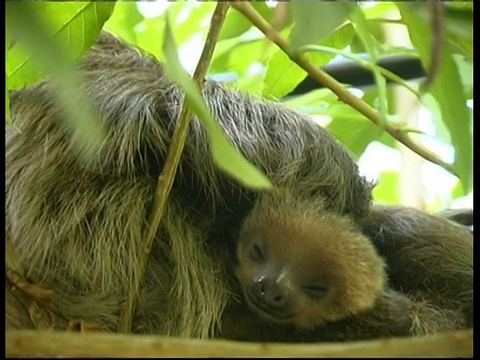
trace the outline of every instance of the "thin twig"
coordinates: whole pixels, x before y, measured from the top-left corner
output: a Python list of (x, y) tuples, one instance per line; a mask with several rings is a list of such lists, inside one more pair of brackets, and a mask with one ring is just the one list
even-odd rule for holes
[[(36, 297), (25, 289), (21, 284), (29, 284), (17, 273), (12, 271), (8, 271), (6, 275), (6, 283), (13, 288), (18, 289), (21, 294), (26, 298), (37, 303), (39, 305), (44, 309), (55, 315), (68, 323), (69, 320), (58, 311), (55, 306), (53, 306), (49, 300), (40, 298), (41, 297)], [(53, 292), (51, 292), (51, 293), (53, 297)]]
[[(23, 289), (16, 284), (20, 278), (25, 283), (23, 269), (17, 255), (9, 235), (5, 233), (6, 251), (6, 284), (9, 284), (12, 290), (17, 289), (21, 292), (21, 296), (28, 300), (32, 300), (30, 306), (31, 308), (28, 314), (33, 324), (38, 328), (51, 328), (53, 325), (48, 314), (49, 309), (48, 306), (41, 306), (37, 300), (38, 299), (32, 299), (29, 295), (24, 293)], [(12, 274), (17, 274), (17, 281), (11, 278)], [(20, 299), (17, 306), (20, 312)], [(9, 304), (6, 306), (16, 306), (13, 304)], [(31, 317), (35, 313), (35, 318)]]
[(442, 167), (451, 173), (456, 175), (455, 171), (452, 165), (443, 161), (434, 153), (410, 139), (408, 132), (400, 128), (389, 122), (383, 123), (375, 110), (362, 100), (351, 93), (341, 84), (329, 75), (309, 62), (303, 54), (291, 52), (288, 42), (283, 38), (279, 34), (249, 3), (240, 1), (238, 2), (230, 2), (231, 6), (241, 13), (283, 51), (286, 53), (289, 58), (307, 72), (313, 78), (325, 87), (329, 89), (338, 96), (339, 100), (350, 106), (362, 114), (374, 123), (380, 126), (395, 139), (425, 159)]
[[(354, 54), (349, 53), (344, 51), (329, 47), (318, 45), (308, 45), (302, 46), (299, 50), (304, 53), (311, 52), (318, 52), (332, 54), (341, 56), (345, 58), (353, 61), (368, 70), (372, 71), (373, 67), (372, 63), (361, 58)], [(421, 96), (420, 92), (415, 89), (411, 86), (403, 79), (399, 76), (385, 68), (381, 66), (377, 65), (380, 72), (383, 76), (396, 83), (404, 87), (419, 98)]]
[[(132, 284), (121, 315), (119, 330), (126, 333), (130, 332), (133, 314), (136, 302), (145, 273), (151, 251), (154, 238), (165, 212), (166, 206), (187, 137), (192, 116), (191, 112), (187, 107), (185, 99), (183, 105), (173, 136), (171, 147), (162, 172), (159, 176), (153, 202), (152, 210), (146, 230), (143, 247), (141, 249), (140, 260), (142, 268), (141, 274), (144, 274), (136, 283)], [(194, 73), (193, 78), (200, 90), (201, 90), (213, 53), (221, 28), (222, 28), (229, 5), (227, 2), (218, 3), (213, 14), (210, 27), (204, 47), (198, 64)]]
[(221, 340), (207, 340), (172, 338), (152, 336), (99, 333), (84, 333), (33, 331), (6, 331), (6, 355), (18, 357), (86, 357), (100, 358), (105, 357), (130, 358), (193, 357), (292, 357), (296, 358), (307, 357), (420, 357), (473, 357), (473, 330), (464, 330), (455, 332), (439, 334), (423, 337), (381, 339), (366, 341), (320, 344), (290, 344), (268, 343), (251, 343)]

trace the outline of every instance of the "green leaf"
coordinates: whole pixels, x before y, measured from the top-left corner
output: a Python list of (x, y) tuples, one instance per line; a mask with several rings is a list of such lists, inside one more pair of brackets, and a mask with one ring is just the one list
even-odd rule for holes
[(357, 7), (354, 3), (346, 2), (322, 2), (324, 1), (310, 2), (294, 1), (290, 3), (294, 26), (289, 39), (292, 51), (295, 51), (305, 45), (317, 43), (323, 39), (341, 25), (348, 19), (348, 15)]
[[(376, 21), (367, 21), (366, 27), (368, 31), (375, 40), (375, 43), (380, 43), (383, 45), (388, 45), (384, 38), (384, 34), (383, 23)], [(351, 46), (351, 53), (365, 53), (366, 51), (365, 45), (361, 37), (357, 34), (355, 34)]]
[(317, 89), (301, 95), (289, 97), (282, 101), (284, 105), (297, 110), (304, 111), (301, 109), (310, 108), (319, 104), (324, 105), (319, 108), (326, 108), (337, 101), (337, 97), (328, 89)]
[(258, 189), (272, 189), (272, 185), (266, 176), (245, 159), (233, 146), (226, 137), (218, 123), (212, 116), (207, 107), (198, 88), (195, 83), (187, 74), (182, 67), (178, 58), (178, 53), (168, 21), (167, 17), (165, 32), (164, 46), (163, 50), (166, 56), (165, 71), (166, 76), (172, 81), (176, 83), (185, 93), (185, 100), (190, 108), (197, 116), (207, 130), (210, 138), (211, 149), (214, 161), (219, 168), (246, 186)]
[(135, 28), (137, 42), (136, 45), (159, 60), (164, 60), (165, 58), (162, 50), (163, 46), (164, 36), (161, 35), (165, 33), (165, 17), (164, 15), (154, 18), (148, 18), (141, 21)]
[(135, 2), (118, 2), (111, 16), (105, 24), (103, 29), (110, 32), (132, 44), (137, 44), (135, 26), (141, 22), (144, 18), (138, 10), (137, 3)]
[[(35, 54), (34, 62), (47, 74), (52, 75), (52, 89), (63, 115), (63, 119), (72, 132), (72, 143), (82, 156), (93, 156), (101, 150), (105, 137), (104, 128), (81, 90), (82, 86), (73, 69), (72, 56), (76, 57), (82, 52), (78, 49), (72, 49), (73, 55), (68, 53), (52, 36), (52, 27), (63, 40), (63, 44), (67, 43), (71, 46), (75, 43), (83, 47), (87, 38), (92, 36), (90, 32), (86, 32), (84, 28), (86, 21), (81, 21), (75, 26), (71, 26), (73, 21), (59, 21), (66, 16), (63, 12), (54, 24), (45, 21), (55, 17), (55, 12), (69, 9), (68, 4), (50, 4), (44, 7), (39, 3), (18, 3), (8, 2), (7, 7), (8, 19), (14, 24), (21, 24), (15, 29), (24, 46), (31, 54)], [(33, 63), (32, 57), (26, 57), (26, 63)], [(65, 24), (63, 27), (57, 28), (59, 23)], [(47, 16), (43, 11), (50, 10)], [(69, 34), (72, 41), (67, 41)], [(96, 12), (92, 16), (101, 15)], [(7, 57), (7, 69), (9, 61)], [(17, 43), (14, 48), (20, 45)]]
[(372, 194), (375, 201), (382, 204), (390, 204), (395, 205), (400, 203), (401, 201), (398, 189), (399, 183), (399, 176), (397, 172), (385, 171), (380, 174), (377, 184), (373, 190)]
[(452, 199), (456, 199), (462, 197), (466, 195), (466, 193), (464, 189), (463, 185), (459, 180), (455, 186), (452, 191), (451, 193), (451, 197)]
[(263, 76), (255, 75), (251, 75), (253, 76), (248, 76), (240, 78), (239, 81), (234, 84), (234, 89), (240, 91), (251, 94), (260, 94), (263, 84)]
[(378, 50), (375, 45), (373, 37), (370, 33), (363, 13), (359, 7), (358, 9), (350, 14), (350, 18), (355, 25), (355, 29), (357, 34), (361, 39), (369, 55), (372, 69), (378, 93), (378, 110), (382, 127), (386, 123), (388, 115), (388, 105), (386, 85), (386, 79), (381, 73), (380, 68), (376, 65), (378, 60)]
[[(251, 23), (244, 15), (237, 11), (229, 9), (223, 26), (221, 32), (219, 36), (219, 41), (235, 38), (239, 36), (248, 30), (252, 27)], [(268, 22), (271, 20), (273, 12), (265, 3), (261, 2), (254, 2), (250, 5)]]
[[(262, 94), (267, 98), (279, 99), (290, 93), (308, 74), (296, 64), (281, 50), (277, 50), (270, 60), (268, 64), (264, 87)], [(334, 48), (341, 49), (345, 48), (351, 41), (354, 33), (352, 26), (349, 24), (339, 29), (330, 35), (319, 44)], [(330, 53), (309, 53), (305, 55), (310, 62), (319, 67), (323, 66), (335, 56)]]
[(217, 43), (209, 70), (210, 73), (235, 72), (238, 74), (244, 74), (252, 63), (259, 62), (268, 55), (271, 51), (265, 52), (265, 44), (263, 36), (260, 35), (256, 38), (250, 36), (246, 38), (242, 36), (221, 41)]
[[(177, 45), (181, 45), (188, 41), (195, 35), (200, 35), (199, 41), (203, 41), (208, 31), (209, 22), (207, 21), (212, 15), (215, 5), (214, 3), (195, 3), (175, 2), (165, 12), (156, 17), (143, 19), (135, 28), (137, 36), (137, 45), (145, 51), (151, 54), (161, 61), (165, 61), (165, 54), (163, 53), (164, 41), (165, 25), (167, 14), (169, 19), (173, 37)], [(188, 15), (185, 19), (186, 13)]]
[(258, 40), (246, 41), (237, 45), (237, 46), (230, 51), (228, 61), (228, 69), (242, 76), (247, 75), (249, 69), (252, 64), (259, 63), (265, 66), (272, 54), (278, 50), (273, 46), (266, 46), (265, 40)]
[[(464, 185), (464, 189), (467, 193), (472, 188), (473, 166), (473, 158), (472, 153), (473, 149), (472, 140), (472, 135), (470, 129), (470, 118), (459, 74), (449, 47), (444, 46), (441, 61), (441, 67), (434, 82), (429, 89), (430, 93), (435, 97), (440, 107), (443, 121), (449, 131), (451, 138), (451, 142), (455, 149), (455, 154), (454, 167), (460, 179)], [(418, 51), (420, 55), (425, 68), (428, 68), (430, 62), (431, 44), (431, 33), (429, 24), (419, 19), (408, 5), (399, 5), (402, 17), (409, 30), (411, 40)]]
[[(16, 3), (20, 10), (22, 6), (28, 6), (41, 17), (49, 36), (54, 36), (56, 41), (65, 48), (65, 52), (71, 61), (78, 60), (91, 46), (96, 40), (103, 25), (114, 9), (114, 3), (85, 2), (65, 2), (61, 3), (41, 2), (33, 2), (29, 3)], [(38, 53), (32, 53), (31, 48), (25, 47), (24, 40), (21, 36), (14, 47), (7, 52), (6, 72), (10, 89), (19, 89), (40, 81), (45, 75), (45, 70), (37, 59)], [(7, 16), (7, 25), (17, 34), (21, 32), (23, 27), (28, 26), (22, 22), (13, 24)]]
[(372, 6), (372, 2), (368, 2), (370, 3), (362, 3), (362, 5), (364, 4), (368, 4), (369, 6), (368, 8), (362, 7), (362, 10), (364, 14), (366, 19), (370, 19), (385, 18), (393, 12), (394, 12), (398, 9), (397, 8), (394, 2), (377, 2)]
[(450, 133), (445, 124), (442, 120), (442, 115), (440, 107), (435, 97), (430, 93), (425, 93), (421, 98), (421, 104), (430, 111), (431, 115), (435, 128), (435, 138), (449, 145), (451, 140)]
[[(473, 18), (472, 3), (467, 2), (463, 3), (442, 2), (443, 10), (443, 15), (442, 13), (444, 27), (446, 31), (445, 37), (448, 43), (455, 51), (464, 56), (470, 61), (473, 61)], [(431, 15), (427, 7), (422, 4), (409, 4), (406, 10), (414, 14), (417, 19), (426, 23), (431, 23)]]
[(462, 55), (458, 54), (453, 54), (453, 58), (457, 67), (466, 97), (469, 99), (473, 99), (473, 64), (465, 59)]
[(379, 127), (374, 124), (355, 111), (354, 110), (350, 111), (348, 106), (343, 104), (331, 106), (326, 113), (333, 118), (327, 127), (332, 134), (358, 158), (362, 155), (368, 145), (373, 141), (388, 142), (388, 137), (385, 132), (380, 132)]
[[(182, 14), (181, 10), (178, 13), (175, 25), (171, 23), (174, 39), (178, 47), (179, 47), (189, 40), (195, 35), (201, 35), (201, 41), (204, 41), (208, 32), (211, 17), (214, 11), (216, 5), (215, 2), (208, 2), (204, 3), (195, 3), (188, 16), (185, 20), (180, 22), (179, 18)], [(167, 10), (169, 19), (171, 20), (172, 12), (177, 9), (172, 8)], [(185, 3), (180, 2), (175, 6), (181, 6), (185, 9)]]

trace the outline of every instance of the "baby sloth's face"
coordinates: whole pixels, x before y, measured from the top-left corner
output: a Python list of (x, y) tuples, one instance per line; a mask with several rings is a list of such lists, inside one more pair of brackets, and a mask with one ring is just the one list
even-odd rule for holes
[(309, 271), (309, 267), (306, 262), (301, 265), (293, 259), (294, 253), (288, 262), (284, 257), (279, 258), (279, 253), (270, 247), (267, 242), (258, 238), (243, 245), (239, 251), (239, 263), (236, 274), (241, 284), (245, 299), (250, 308), (266, 319), (271, 321), (295, 324), (300, 327), (308, 327), (322, 324), (326, 320), (324, 315), (326, 311), (325, 307), (328, 303), (327, 299), (332, 291), (331, 279), (323, 273)]
[(264, 206), (255, 209), (246, 220), (241, 232), (238, 245), (238, 264), (236, 270), (236, 275), (241, 285), (244, 297), (249, 307), (263, 318), (274, 322), (292, 324), (301, 328), (309, 328), (338, 320), (370, 309), (383, 290), (384, 282), (384, 262), (378, 255), (368, 239), (358, 232), (348, 219), (332, 215), (293, 211), (286, 211), (277, 207), (274, 211), (265, 211)]

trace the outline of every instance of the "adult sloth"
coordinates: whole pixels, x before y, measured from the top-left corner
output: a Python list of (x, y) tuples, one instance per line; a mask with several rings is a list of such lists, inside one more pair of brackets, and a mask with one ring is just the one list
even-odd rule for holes
[[(88, 98), (99, 112), (107, 130), (107, 147), (96, 157), (87, 159), (78, 157), (61, 116), (61, 108), (52, 95), (52, 83), (48, 81), (11, 94), (12, 115), (16, 128), (6, 128), (6, 229), (25, 277), (34, 283), (55, 291), (54, 303), (65, 318), (96, 322), (112, 332), (118, 330), (121, 311), (131, 283), (142, 276), (139, 255), (144, 239), (144, 232), (158, 177), (162, 169), (183, 100), (182, 92), (165, 78), (161, 64), (106, 33), (102, 33), (96, 45), (77, 65)], [(155, 239), (133, 320), (132, 332), (206, 338), (216, 335), (217, 325), (226, 309), (241, 297), (234, 274), (236, 239), (243, 220), (264, 195), (246, 190), (216, 169), (210, 155), (207, 135), (201, 124), (194, 118), (166, 213)], [(288, 190), (289, 196), (315, 201), (320, 198), (326, 212), (350, 217), (370, 231), (371, 184), (358, 174), (357, 166), (347, 151), (322, 128), (304, 116), (279, 105), (252, 98), (207, 80), (203, 90), (204, 99), (230, 140), (248, 159), (267, 174), (274, 184)], [(7, 327), (30, 327), (29, 320), (16, 311), (14, 295), (7, 288)], [(382, 220), (374, 220), (374, 228), (382, 227)]]

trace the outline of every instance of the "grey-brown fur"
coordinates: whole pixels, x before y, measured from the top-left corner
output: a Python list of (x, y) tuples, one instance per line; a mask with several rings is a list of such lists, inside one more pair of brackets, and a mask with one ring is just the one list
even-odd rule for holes
[[(393, 290), (375, 305), (383, 309), (345, 323), (336, 323), (335, 331), (304, 333), (260, 323), (243, 306), (234, 273), (236, 235), (242, 221), (261, 195), (244, 189), (215, 169), (208, 150), (208, 137), (198, 121), (194, 119), (180, 168), (161, 228), (156, 237), (133, 324), (134, 332), (199, 337), (219, 336), (243, 338), (232, 333), (247, 333), (251, 340), (259, 340), (268, 333), (271, 340), (313, 341), (383, 335), (409, 334), (404, 328), (430, 307), (434, 306), (432, 323), (419, 323), (430, 331), (457, 327), (456, 303), (464, 308), (468, 318), (472, 297), (471, 243), (465, 244), (466, 234), (449, 222), (443, 223), (441, 232), (436, 220), (414, 212), (407, 216), (375, 207), (371, 214), (371, 185), (359, 175), (355, 163), (346, 150), (323, 129), (305, 117), (278, 104), (267, 103), (230, 90), (211, 82), (205, 82), (204, 98), (231, 140), (249, 160), (266, 172), (275, 184), (302, 198), (323, 199), (326, 211), (336, 214), (349, 214), (361, 227), (387, 262)], [(99, 323), (112, 332), (118, 327), (120, 311), (132, 280), (140, 275), (138, 256), (158, 175), (162, 168), (182, 101), (182, 93), (166, 80), (160, 63), (103, 33), (98, 43), (78, 65), (89, 98), (100, 112), (107, 127), (108, 146), (95, 160), (79, 158), (70, 143), (69, 133), (60, 118), (61, 112), (52, 95), (50, 82), (46, 82), (11, 94), (13, 120), (19, 131), (9, 126), (6, 130), (6, 230), (15, 248), (27, 279), (56, 292), (55, 304), (65, 317)], [(17, 314), (15, 298), (7, 288), (7, 327), (32, 327), (24, 314)], [(427, 306), (418, 311), (400, 311), (421, 293), (427, 295)], [(272, 331), (254, 335), (265, 326)], [(223, 333), (215, 331), (220, 321)], [(410, 317), (402, 322), (399, 313)], [(428, 250), (433, 238), (436, 245)], [(432, 266), (418, 266), (419, 261)], [(442, 288), (431, 284), (443, 283)]]
[(284, 325), (265, 320), (254, 313), (246, 311), (245, 307), (240, 306), (228, 308), (223, 317), (221, 336), (228, 339), (246, 341), (291, 342), (322, 342), (368, 340), (380, 338), (429, 335), (436, 332), (449, 331), (468, 327), (461, 313), (457, 310), (444, 309), (433, 305), (428, 301), (421, 298), (410, 297), (388, 288), (383, 295), (378, 298), (374, 307), (367, 311), (338, 321), (325, 324), (312, 329), (300, 329), (294, 325)]
[(330, 322), (335, 322), (370, 310), (385, 290), (387, 279), (384, 260), (379, 256), (374, 246), (355, 223), (350, 216), (335, 214), (325, 209), (323, 200), (319, 198), (303, 199), (297, 195), (283, 194), (279, 196), (263, 196), (245, 220), (242, 226), (238, 242), (236, 275), (241, 285), (243, 294), (251, 309), (267, 319), (279, 323), (289, 323), (301, 328), (311, 328)]
[(473, 237), (464, 227), (447, 219), (429, 214), (412, 208), (400, 207), (374, 206), (369, 215), (362, 222), (363, 231), (371, 240), (377, 249), (380, 255), (386, 259), (388, 266), (388, 276), (393, 287), (403, 293), (415, 295), (420, 294), (434, 304), (448, 310), (460, 310), (464, 312), (467, 324), (473, 325)]
[[(258, 274), (282, 274), (278, 281), (283, 294), (289, 299), (286, 306), (280, 310), (275, 309), (279, 317), (266, 316), (253, 304), (230, 309), (225, 314), (222, 335), (230, 339), (293, 342), (345, 341), (395, 336), (415, 336), (467, 328), (473, 326), (473, 247), (471, 235), (462, 227), (448, 220), (410, 208), (373, 206), (370, 214), (355, 226), (350, 216), (333, 214), (323, 209), (321, 200), (284, 196), (280, 198), (263, 198), (246, 219), (239, 237), (239, 280), (245, 292), (257, 278)], [(327, 283), (334, 292), (319, 300), (312, 301), (304, 295), (303, 286), (318, 278)], [(263, 254), (260, 260), (251, 253), (253, 244), (261, 244)], [(382, 272), (380, 257), (385, 258), (387, 275)], [(304, 319), (315, 325), (313, 329), (305, 325)], [(295, 315), (285, 320), (283, 314)], [(372, 251), (369, 246), (375, 246), (377, 251)], [(336, 306), (331, 306), (332, 301), (337, 301)], [(245, 308), (253, 308), (249, 314)], [(343, 289), (338, 292), (339, 284)]]
[[(77, 156), (71, 144), (68, 131), (61, 120), (60, 106), (55, 102), (49, 81), (11, 94), (13, 122), (20, 131), (10, 127), (6, 128), (6, 228), (22, 264), (25, 278), (57, 293), (54, 302), (63, 315), (70, 319), (83, 319), (100, 324), (113, 332), (117, 329), (120, 311), (132, 281), (141, 275), (138, 256), (158, 175), (161, 171), (182, 102), (182, 93), (164, 77), (162, 64), (104, 33), (97, 44), (77, 65), (88, 97), (99, 111), (107, 128), (108, 147), (97, 158), (86, 160)], [(247, 192), (216, 169), (209, 154), (207, 136), (199, 122), (194, 118), (180, 169), (163, 223), (154, 243), (133, 325), (134, 332), (201, 337), (210, 337), (223, 311), (234, 297), (231, 245), (225, 240), (252, 206), (258, 194)], [(305, 117), (278, 104), (267, 103), (227, 89), (215, 83), (206, 82), (203, 96), (227, 135), (246, 157), (267, 173), (276, 185), (300, 191), (306, 196), (323, 196), (331, 212), (348, 213), (360, 217), (367, 213), (371, 198), (371, 185), (358, 174), (357, 167), (347, 151), (323, 129)], [(14, 326), (15, 319), (7, 317), (7, 326)]]

